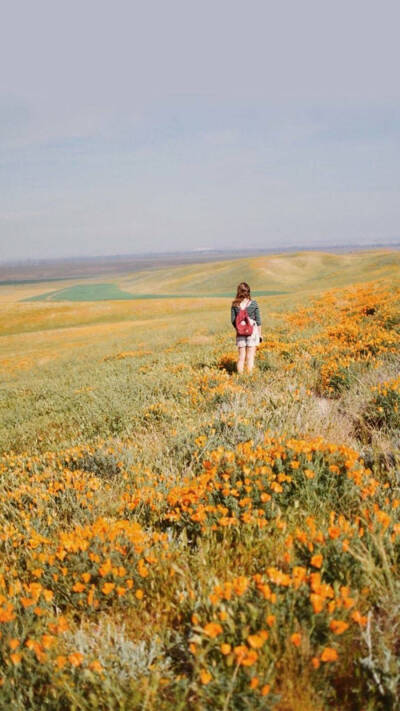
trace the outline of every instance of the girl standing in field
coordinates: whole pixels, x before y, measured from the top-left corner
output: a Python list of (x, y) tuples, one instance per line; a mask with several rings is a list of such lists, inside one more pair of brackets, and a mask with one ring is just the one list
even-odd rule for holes
[[(238, 284), (236, 296), (232, 303), (231, 310), (231, 322), (237, 331), (236, 340), (238, 350), (237, 373), (243, 373), (244, 366), (245, 362), (249, 373), (253, 370), (256, 349), (260, 342), (261, 338), (261, 320), (259, 308), (257, 302), (251, 299), (250, 286), (245, 282)], [(251, 335), (241, 335), (238, 331), (236, 322), (236, 318), (240, 311), (246, 309), (250, 323), (253, 326)]]

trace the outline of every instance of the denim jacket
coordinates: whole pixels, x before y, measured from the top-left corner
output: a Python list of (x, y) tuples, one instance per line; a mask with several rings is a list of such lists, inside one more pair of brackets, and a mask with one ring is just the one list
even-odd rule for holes
[[(261, 326), (261, 318), (258, 304), (256, 300), (251, 300), (249, 305), (247, 307), (247, 311), (249, 318), (254, 320), (258, 326)], [(235, 328), (235, 323), (236, 317), (239, 312), (240, 308), (239, 306), (235, 306), (231, 305), (231, 323)]]

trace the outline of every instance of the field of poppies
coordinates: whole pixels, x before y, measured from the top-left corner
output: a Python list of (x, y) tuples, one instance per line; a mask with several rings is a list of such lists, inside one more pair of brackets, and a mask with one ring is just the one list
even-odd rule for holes
[(167, 326), (162, 318), (168, 299), (150, 307), (159, 310), (153, 323), (127, 331), (105, 330), (85, 350), (80, 343), (57, 350), (57, 336), (43, 354), (26, 339), (26, 357), (15, 368), (10, 357), (1, 395), (0, 522), (0, 708), (17, 710), (171, 710), (384, 711), (400, 709), (400, 287), (393, 280), (383, 279), (332, 289), (302, 298), (300, 304), (259, 298), (264, 318), (262, 343), (253, 375), (237, 376), (228, 301), (204, 314), (207, 298), (197, 306), (184, 299)]

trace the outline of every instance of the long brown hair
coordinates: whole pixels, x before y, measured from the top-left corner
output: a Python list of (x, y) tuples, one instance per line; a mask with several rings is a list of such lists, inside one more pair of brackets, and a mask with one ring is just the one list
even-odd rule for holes
[(232, 306), (239, 306), (239, 305), (245, 298), (250, 299), (251, 299), (250, 287), (246, 282), (241, 282), (238, 286), (236, 296), (232, 303)]

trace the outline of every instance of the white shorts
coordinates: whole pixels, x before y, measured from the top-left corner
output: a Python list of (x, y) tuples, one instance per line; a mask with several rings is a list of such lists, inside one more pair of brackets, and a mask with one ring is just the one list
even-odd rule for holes
[(256, 323), (252, 318), (250, 321), (253, 326), (253, 332), (250, 336), (246, 336), (236, 335), (236, 344), (238, 348), (249, 347), (254, 346), (258, 346), (260, 341), (258, 327)]

